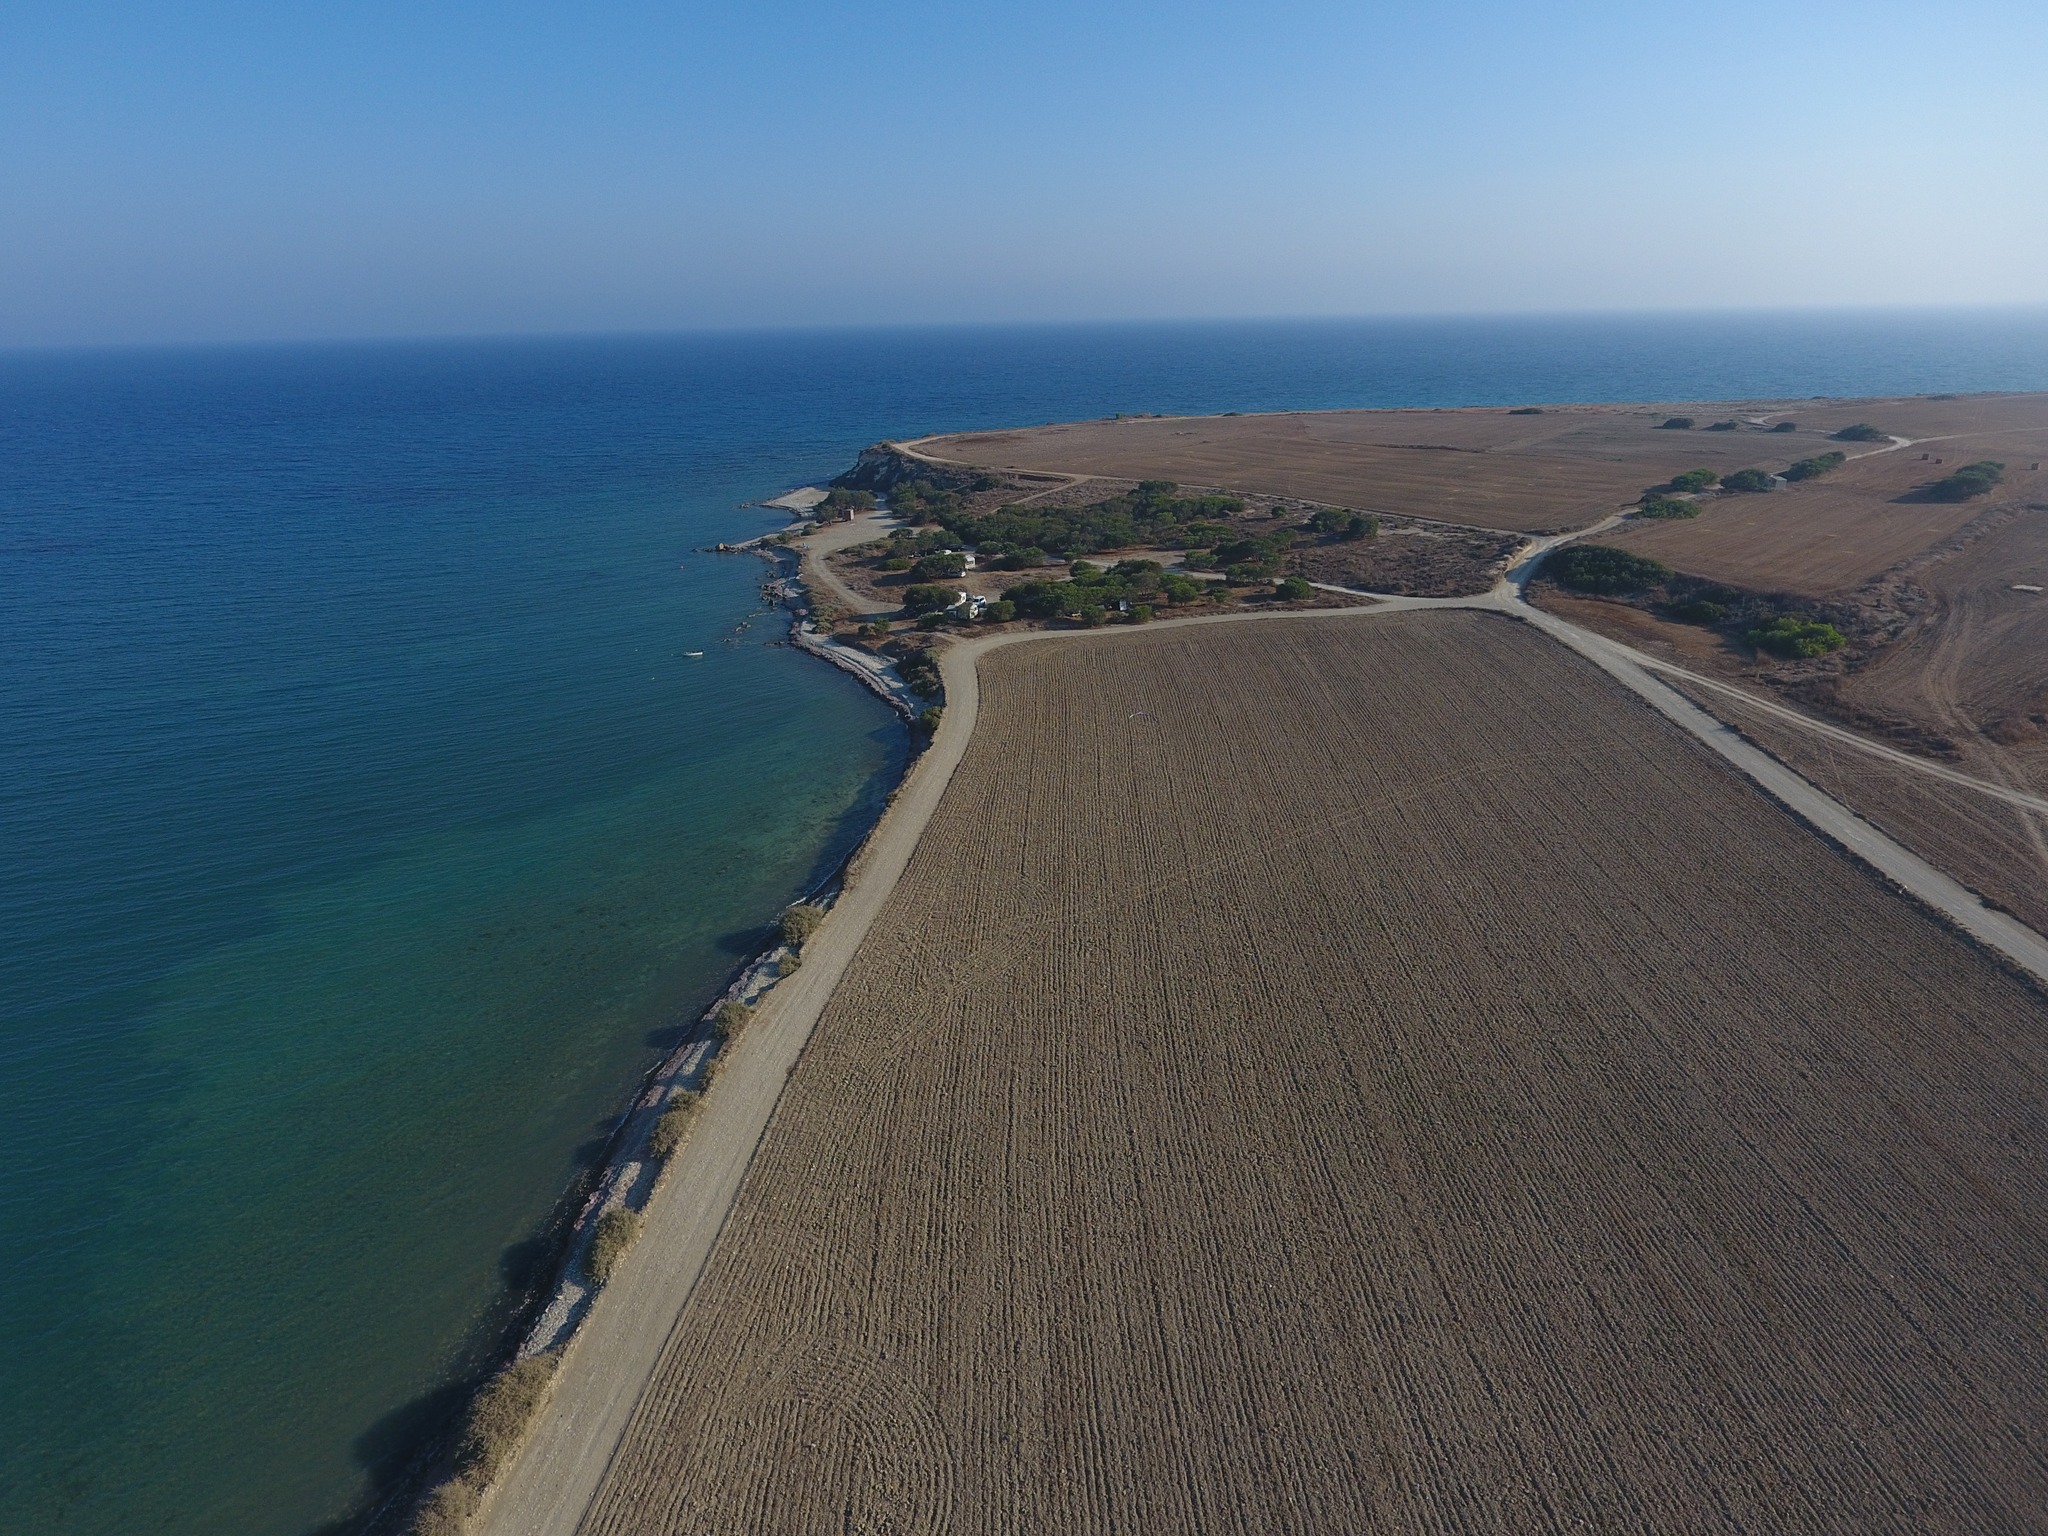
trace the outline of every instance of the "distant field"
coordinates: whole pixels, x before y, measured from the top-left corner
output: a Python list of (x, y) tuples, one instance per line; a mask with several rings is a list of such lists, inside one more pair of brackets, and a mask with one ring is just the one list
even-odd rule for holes
[[(2048, 459), (2048, 402), (2033, 401), (2038, 431), (2000, 430), (1957, 442), (1929, 441), (1925, 447), (1858, 457), (1830, 475), (1773, 492), (1711, 499), (1697, 519), (1636, 524), (1603, 539), (1700, 576), (1749, 588), (1822, 597), (1844, 592), (1952, 537), (1994, 504), (2048, 500), (2048, 470), (2030, 471), (2030, 463)], [(2007, 465), (2006, 481), (1994, 496), (1950, 504), (1921, 499), (1914, 492), (1963, 462), (1989, 458)], [(1942, 457), (1939, 467), (1920, 454)]]
[(1022, 644), (985, 657), (982, 721), (914, 861), (826, 1012), (583, 1529), (592, 1533), (1569, 1531), (1978, 1532), (2037, 1528), (2047, 1503), (2048, 1005), (1572, 657), (1504, 619), (1439, 613), (1221, 626)]
[[(1581, 527), (1634, 499), (1645, 487), (1693, 466), (1724, 472), (1756, 464), (1775, 469), (1827, 447), (1826, 433), (1865, 419), (1904, 435), (2048, 426), (2048, 402), (2035, 395), (1956, 400), (1756, 402), (1545, 407), (1541, 415), (1517, 415), (1501, 409), (1352, 411), (1100, 421), (937, 437), (919, 442), (918, 451), (980, 467), (1172, 480), (1516, 531)], [(1664, 431), (1657, 424), (1675, 415), (1692, 416), (1700, 430)], [(1702, 430), (1719, 419), (1736, 421), (1737, 431)], [(1775, 434), (1763, 428), (1787, 419), (1799, 430)]]

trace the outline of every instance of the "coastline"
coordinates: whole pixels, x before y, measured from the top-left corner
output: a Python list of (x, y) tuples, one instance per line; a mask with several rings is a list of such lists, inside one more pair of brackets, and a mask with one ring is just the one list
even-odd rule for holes
[[(792, 946), (778, 937), (734, 967), (725, 985), (684, 1026), (681, 1040), (641, 1073), (587, 1171), (564, 1188), (542, 1230), (548, 1280), (513, 1311), (489, 1357), (501, 1362), (462, 1395), (471, 1407), (491, 1386), (528, 1361), (559, 1359), (575, 1344), (604, 1285), (592, 1280), (586, 1266), (599, 1219), (618, 1208), (643, 1213), (672, 1169), (680, 1170), (698, 1131), (666, 1162), (651, 1157), (647, 1148), (656, 1123), (679, 1095), (704, 1089), (735, 1055), (742, 1036), (723, 1037), (716, 1022), (721, 1009), (732, 1003), (759, 1010), (799, 969)], [(801, 555), (771, 534), (716, 546), (716, 553), (751, 553), (768, 560), (776, 573), (760, 590), (766, 603), (789, 609), (791, 622), (786, 644), (859, 680), (910, 728), (923, 706), (886, 663), (840, 646), (808, 630), (813, 603), (801, 576)], [(437, 1493), (455, 1480), (453, 1457), (462, 1435), (467, 1406), (416, 1452), (413, 1472), (356, 1519), (365, 1535), (412, 1530)], [(881, 813), (837, 865), (791, 903), (834, 911), (867, 862), (870, 849), (925, 755), (913, 731), (900, 775), (887, 792)], [(486, 1529), (487, 1511), (496, 1501), (502, 1476), (493, 1481), (464, 1529)], [(758, 503), (800, 518), (805, 510), (784, 500)], [(743, 1032), (749, 1038), (761, 1030), (758, 1019)], [(804, 946), (806, 958), (818, 948), (815, 940)]]

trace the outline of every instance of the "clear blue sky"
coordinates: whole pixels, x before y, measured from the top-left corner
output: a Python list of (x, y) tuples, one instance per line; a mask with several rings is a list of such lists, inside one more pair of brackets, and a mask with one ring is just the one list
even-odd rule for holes
[(454, 0), (9, 4), (0, 8), (0, 345), (894, 322), (2048, 301), (2048, 2), (1631, 3), (1068, 3), (470, 3)]

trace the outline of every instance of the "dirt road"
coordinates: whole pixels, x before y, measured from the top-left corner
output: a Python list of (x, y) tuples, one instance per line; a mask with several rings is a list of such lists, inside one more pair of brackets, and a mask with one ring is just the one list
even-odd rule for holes
[(800, 570), (801, 578), (818, 595), (853, 614), (896, 612), (897, 605), (876, 600), (852, 589), (829, 565), (827, 556), (859, 544), (884, 538), (900, 524), (887, 511), (854, 515), (848, 522), (827, 525), (801, 541), (803, 556)]

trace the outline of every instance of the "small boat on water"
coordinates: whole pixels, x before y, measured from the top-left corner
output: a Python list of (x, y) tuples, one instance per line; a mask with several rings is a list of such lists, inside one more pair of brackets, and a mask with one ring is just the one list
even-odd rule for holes
[(691, 651), (687, 651), (683, 654), (688, 658), (692, 658), (701, 659), (706, 653), (701, 650), (695, 650)]

